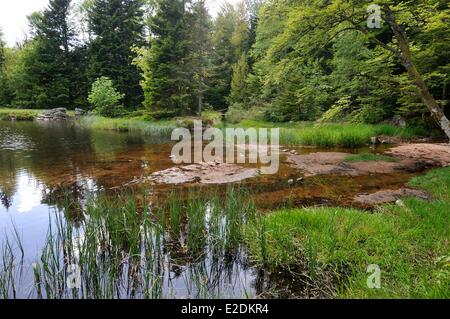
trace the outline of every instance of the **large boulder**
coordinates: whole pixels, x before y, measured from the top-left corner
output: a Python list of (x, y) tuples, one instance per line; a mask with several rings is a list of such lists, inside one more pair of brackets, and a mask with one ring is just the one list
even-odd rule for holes
[(69, 117), (67, 114), (67, 110), (64, 108), (54, 108), (56, 109), (48, 110), (39, 115), (36, 119), (40, 121), (65, 121), (69, 119)]

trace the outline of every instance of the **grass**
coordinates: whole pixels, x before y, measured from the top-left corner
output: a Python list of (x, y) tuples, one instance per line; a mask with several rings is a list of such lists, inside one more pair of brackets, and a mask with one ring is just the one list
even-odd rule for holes
[[(373, 213), (353, 209), (337, 208), (316, 208), (284, 210), (267, 215), (259, 224), (248, 227), (246, 233), (247, 243), (255, 261), (273, 271), (281, 271), (290, 272), (300, 277), (307, 278), (318, 287), (332, 283), (332, 288), (327, 297), (352, 298), (450, 298), (450, 253), (448, 243), (450, 236), (450, 168), (436, 170), (423, 177), (415, 178), (410, 184), (427, 190), (435, 196), (433, 201), (427, 202), (413, 198), (405, 199), (402, 205), (388, 205), (380, 207)], [(369, 289), (367, 285), (368, 274), (367, 267), (372, 264), (380, 265), (382, 285), (380, 289)]]
[(342, 124), (324, 124), (305, 127), (301, 128), (281, 129), (281, 144), (288, 145), (299, 145), (325, 147), (345, 147), (352, 148), (370, 144), (371, 137), (379, 135), (397, 136), (403, 138), (412, 138), (417, 136), (415, 130), (406, 128), (402, 129), (387, 125)]
[(364, 154), (352, 155), (350, 156), (345, 159), (346, 162), (374, 162), (378, 161), (391, 162), (397, 162), (397, 159), (394, 158), (389, 156), (377, 154), (367, 153), (362, 153)]
[(20, 121), (33, 121), (41, 112), (42, 114), (42, 110), (38, 110), (16, 109), (12, 109), (0, 108), (0, 120), (5, 120), (9, 121), (13, 120)]
[(237, 124), (232, 127), (257, 128), (272, 128), (276, 127), (280, 128), (280, 144), (288, 146), (294, 146), (298, 145), (324, 147), (344, 147), (351, 148), (358, 147), (370, 144), (372, 137), (384, 135), (387, 136), (395, 136), (404, 139), (411, 139), (426, 133), (418, 128), (402, 128), (386, 124), (373, 125), (349, 123), (317, 124), (310, 122), (302, 122), (284, 123), (280, 124), (253, 120), (245, 120)]
[[(245, 197), (245, 193), (230, 187), (225, 194), (192, 192), (184, 200), (182, 194), (173, 194), (166, 204), (151, 208), (145, 200), (137, 200), (133, 193), (118, 193), (112, 198), (102, 194), (89, 197), (83, 209), (84, 219), (76, 221), (67, 220), (63, 213), (57, 213), (54, 219), (50, 218), (47, 238), (31, 270), (16, 260), (17, 247), (22, 247), (16, 231), (14, 241), (8, 239), (0, 245), (0, 298), (16, 298), (19, 285), (32, 288), (28, 293), (31, 298), (56, 299), (165, 298), (172, 297), (165, 281), (166, 276), (172, 267), (178, 268), (186, 284), (186, 290), (192, 298), (220, 298), (220, 283), (230, 276), (226, 270), (229, 259), (239, 247), (246, 222), (254, 219), (255, 210), (253, 204)], [(71, 288), (66, 284), (73, 274), (73, 264), (79, 269), (79, 288)], [(23, 283), (18, 273), (33, 273), (34, 282)], [(65, 211), (73, 213), (73, 203), (67, 202)], [(212, 251), (215, 258), (209, 260)]]
[(176, 126), (175, 121), (147, 121), (140, 118), (121, 118), (113, 119), (96, 116), (89, 116), (85, 117), (82, 117), (76, 121), (81, 126), (94, 129), (105, 130), (111, 130), (123, 132), (135, 132), (150, 136), (159, 136), (170, 137), (173, 130)]
[[(4, 108), (0, 108), (0, 120), (13, 121), (11, 120), (18, 121), (34, 121), (37, 116), (47, 110), (24, 109), (16, 109)], [(73, 116), (75, 115), (75, 111), (67, 111), (68, 115)]]

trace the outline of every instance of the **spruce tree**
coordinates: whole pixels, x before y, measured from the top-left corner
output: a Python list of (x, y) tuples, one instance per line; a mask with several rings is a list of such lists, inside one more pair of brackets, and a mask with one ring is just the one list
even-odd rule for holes
[(0, 107), (8, 106), (11, 102), (11, 96), (10, 87), (6, 71), (6, 63), (5, 44), (3, 40), (3, 35), (1, 29), (0, 31)]
[(138, 69), (133, 63), (135, 55), (132, 47), (141, 47), (144, 43), (144, 31), (145, 25), (144, 21), (143, 0), (93, 0), (91, 4), (87, 6), (89, 31), (93, 39), (88, 47), (89, 63), (88, 76), (91, 83), (103, 76), (110, 78), (121, 93), (125, 94), (124, 102), (126, 107), (131, 108), (139, 107), (144, 97), (140, 85), (141, 76)]
[(203, 108), (204, 96), (209, 87), (210, 69), (211, 71), (211, 54), (212, 50), (211, 35), (212, 24), (211, 19), (205, 4), (205, 0), (197, 0), (192, 7), (192, 16), (193, 20), (192, 25), (191, 61), (193, 74), (195, 99), (197, 103), (197, 114), (201, 115)]
[(51, 0), (47, 9), (41, 13), (33, 15), (30, 20), (35, 34), (35, 50), (34, 59), (29, 59), (25, 68), (33, 73), (28, 76), (35, 82), (33, 86), (35, 98), (31, 106), (39, 108), (51, 108), (60, 107), (73, 108), (76, 97), (73, 90), (79, 85), (72, 76), (76, 73), (76, 69), (72, 59), (72, 49), (75, 44), (75, 34), (69, 25), (69, 13), (71, 0)]
[(150, 19), (149, 25), (151, 34), (150, 49), (146, 57), (145, 66), (145, 75), (146, 80), (144, 84), (145, 101), (144, 103), (148, 110), (154, 113), (166, 113), (168, 116), (178, 114), (189, 113), (194, 102), (192, 91), (192, 71), (190, 61), (191, 35), (192, 30), (190, 28), (192, 18), (190, 14), (187, 10), (187, 5), (191, 1), (156, 0), (155, 5), (155, 13)]

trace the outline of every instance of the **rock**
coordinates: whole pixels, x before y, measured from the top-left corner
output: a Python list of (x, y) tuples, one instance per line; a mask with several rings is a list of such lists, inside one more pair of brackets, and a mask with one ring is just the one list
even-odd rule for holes
[(35, 118), (39, 121), (65, 121), (69, 119), (69, 117), (67, 114), (67, 110), (64, 108), (58, 108), (50, 110), (44, 112)]
[[(423, 152), (417, 151), (409, 153), (409, 147), (405, 149), (398, 147), (391, 149), (387, 154), (398, 158), (396, 162), (383, 161), (355, 162), (347, 162), (346, 158), (352, 155), (347, 153), (327, 152), (322, 152), (312, 153), (305, 155), (293, 155), (289, 154), (286, 161), (292, 168), (300, 170), (302, 175), (306, 177), (321, 175), (329, 175), (331, 174), (349, 176), (361, 176), (383, 174), (393, 174), (400, 171), (404, 171), (412, 173), (422, 171), (427, 168), (432, 167), (450, 166), (450, 146), (442, 146), (430, 144), (433, 146), (423, 148)], [(410, 154), (408, 158), (406, 154)], [(405, 154), (404, 156), (399, 155)]]
[(393, 148), (386, 152), (387, 155), (419, 161), (427, 165), (431, 166), (435, 166), (446, 167), (450, 166), (450, 145), (446, 144), (406, 144)]
[(86, 111), (82, 109), (78, 108), (76, 108), (75, 111), (75, 115), (76, 117), (80, 117), (86, 115)]
[(295, 184), (294, 183), (294, 179), (290, 179), (289, 181), (288, 179), (288, 184), (291, 185)]
[(375, 137), (371, 137), (371, 144), (373, 145), (377, 145), (381, 144), (381, 143), (378, 137), (377, 136)]
[(403, 201), (400, 200), (405, 197), (417, 197), (428, 201), (431, 197), (427, 192), (420, 190), (406, 188), (402, 188), (398, 190), (385, 190), (377, 192), (372, 194), (360, 195), (355, 197), (354, 201), (360, 205), (369, 206), (374, 206), (389, 203), (396, 203), (400, 206), (404, 205)]
[(156, 172), (149, 176), (146, 180), (152, 183), (159, 184), (195, 184), (199, 183), (204, 184), (226, 184), (246, 180), (257, 176), (259, 172), (257, 169), (248, 169), (233, 164), (217, 163), (211, 162), (213, 163), (201, 163), (178, 167), (174, 167), (163, 171)]

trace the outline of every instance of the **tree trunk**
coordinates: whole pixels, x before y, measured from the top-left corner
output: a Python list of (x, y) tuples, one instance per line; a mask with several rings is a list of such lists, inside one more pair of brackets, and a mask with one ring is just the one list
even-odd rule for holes
[(423, 102), (430, 112), (433, 118), (445, 133), (450, 142), (450, 121), (445, 115), (441, 107), (439, 106), (429, 90), (421, 75), (414, 64), (412, 59), (412, 55), (406, 35), (402, 28), (396, 22), (394, 14), (388, 5), (384, 5), (384, 10), (386, 17), (386, 21), (394, 33), (395, 37), (397, 40), (401, 53), (399, 57), (407, 71), (409, 76), (416, 86)]

